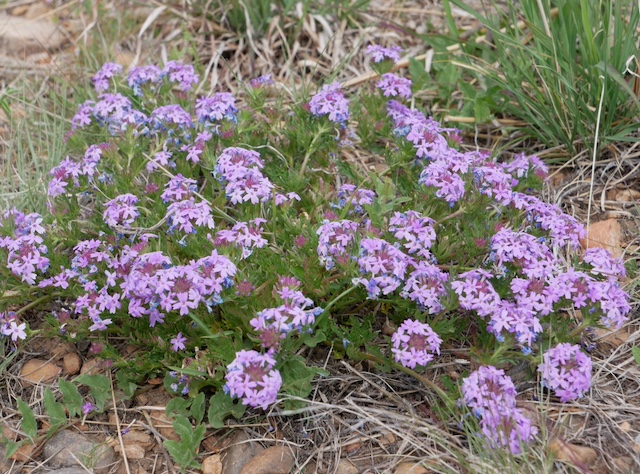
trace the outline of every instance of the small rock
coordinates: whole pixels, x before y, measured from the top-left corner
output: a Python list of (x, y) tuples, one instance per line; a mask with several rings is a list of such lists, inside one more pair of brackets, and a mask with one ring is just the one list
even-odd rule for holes
[(623, 431), (624, 433), (628, 433), (632, 428), (630, 423), (626, 421), (624, 422), (623, 422), (618, 425), (622, 432)]
[(620, 257), (622, 254), (623, 231), (620, 222), (616, 219), (608, 219), (606, 220), (590, 224), (587, 230), (587, 237), (581, 240), (581, 245), (585, 248), (603, 248), (610, 251), (614, 257)]
[[(124, 453), (127, 459), (138, 460), (145, 458), (145, 448), (139, 444), (135, 443), (130, 443), (128, 442), (124, 444)], [(121, 448), (118, 443), (115, 447), (116, 451), (121, 454)]]
[(131, 429), (127, 434), (123, 435), (123, 439), (125, 444), (130, 443), (135, 443), (141, 446), (146, 449), (149, 449), (155, 445), (154, 438), (150, 435), (142, 431), (134, 429)]
[(74, 348), (72, 344), (67, 342), (59, 341), (48, 351), (51, 356), (53, 360), (57, 361), (63, 358), (65, 355), (74, 351)]
[(24, 387), (40, 383), (48, 383), (52, 382), (60, 375), (61, 371), (60, 367), (48, 361), (39, 359), (31, 359), (24, 364), (20, 373), (22, 378), (21, 382)]
[(211, 435), (207, 437), (202, 441), (202, 446), (205, 451), (209, 453), (218, 454), (223, 447), (223, 441), (219, 436)]
[(424, 467), (418, 464), (406, 462), (397, 465), (395, 471), (394, 469), (394, 474), (428, 474), (429, 471)]
[(354, 464), (349, 461), (345, 459), (341, 459), (336, 467), (335, 474), (359, 474), (359, 470)]
[(95, 474), (100, 474), (109, 472), (111, 466), (117, 461), (117, 457), (113, 449), (106, 444), (93, 442), (83, 435), (68, 430), (64, 430), (57, 433), (45, 443), (43, 453), (50, 467), (57, 468), (78, 466), (80, 462), (89, 467), (93, 467)]
[(284, 446), (274, 446), (264, 450), (251, 459), (241, 470), (241, 474), (289, 474), (295, 463), (295, 457), (290, 447)]
[(551, 441), (548, 446), (550, 452), (554, 454), (557, 461), (565, 461), (575, 465), (582, 464), (588, 466), (594, 463), (597, 458), (597, 454), (595, 450), (591, 448), (568, 443), (556, 438)]
[(103, 373), (102, 360), (93, 358), (95, 359), (90, 359), (85, 362), (82, 366), (80, 373), (83, 375), (85, 374), (90, 375), (98, 375)]
[(263, 449), (257, 442), (249, 441), (248, 437), (244, 431), (239, 431), (232, 439), (229, 444), (222, 457), (223, 472), (226, 474), (240, 474), (244, 466)]
[(204, 459), (202, 463), (202, 474), (222, 474), (223, 470), (221, 457), (219, 454), (215, 454)]
[(634, 189), (624, 189), (620, 190), (616, 190), (614, 199), (619, 202), (628, 202), (640, 200), (640, 192)]
[(381, 444), (385, 446), (390, 445), (396, 443), (396, 438), (394, 434), (388, 431), (384, 431), (382, 436), (380, 439)]
[(65, 36), (54, 23), (48, 20), (33, 20), (22, 17), (10, 16), (0, 12), (0, 50), (10, 56), (16, 56), (25, 57), (29, 55), (43, 51), (52, 51), (60, 48), (65, 40)]
[(75, 375), (79, 373), (81, 368), (82, 362), (80, 357), (76, 352), (72, 352), (67, 354), (63, 357), (63, 370), (66, 375)]

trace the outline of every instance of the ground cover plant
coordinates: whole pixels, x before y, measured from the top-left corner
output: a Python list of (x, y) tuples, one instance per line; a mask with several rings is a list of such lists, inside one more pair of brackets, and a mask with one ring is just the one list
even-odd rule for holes
[[(245, 85), (237, 97), (223, 91), (205, 97), (192, 92), (199, 79), (193, 67), (178, 60), (124, 71), (118, 64), (106, 63), (94, 77), (92, 98), (80, 104), (67, 139), (69, 155), (50, 171), (47, 214), (11, 209), (2, 215), (3, 283), (3, 333), (8, 346), (36, 333), (91, 342), (91, 352), (119, 370), (119, 382), (130, 394), (146, 377), (165, 376), (167, 388), (187, 404), (174, 403), (173, 410), (202, 423), (203, 393), (209, 396), (207, 421), (220, 427), (227, 416), (242, 417), (246, 410), (296, 409), (311, 392), (311, 380), (325, 371), (304, 358), (316, 347), (330, 347), (334, 356), (375, 362), (381, 370), (403, 370), (440, 395), (435, 410), (479, 433), (484, 444), (518, 455), (539, 431), (516, 402), (516, 389), (502, 369), (522, 361), (532, 381), (538, 377), (562, 402), (584, 396), (589, 389), (591, 366), (585, 350), (577, 345), (583, 330), (596, 325), (618, 328), (626, 321), (630, 303), (618, 281), (626, 275), (622, 263), (601, 250), (580, 251), (578, 241), (585, 231), (576, 220), (531, 194), (546, 173), (546, 166), (534, 156), (496, 157), (459, 148), (459, 134), (398, 101), (412, 97), (411, 80), (386, 72), (401, 52), (372, 45), (368, 51), (382, 78), (357, 91), (343, 91), (338, 83), (327, 83), (309, 96), (283, 95), (270, 77), (259, 77)], [(459, 387), (451, 380), (439, 387), (423, 375), (445, 347), (469, 347), (473, 368)], [(384, 172), (366, 174), (342, 158), (342, 151), (355, 146), (376, 151), (388, 164)], [(144, 356), (127, 360), (119, 355), (122, 341), (146, 348)], [(27, 327), (26, 314), (35, 308), (47, 313), (46, 322)], [(378, 334), (383, 322), (395, 329), (388, 338)], [(33, 303), (15, 307), (16, 294)], [(187, 456), (179, 465), (188, 468), (194, 460)], [(85, 414), (101, 411), (90, 404)], [(190, 423), (184, 416), (175, 423)]]

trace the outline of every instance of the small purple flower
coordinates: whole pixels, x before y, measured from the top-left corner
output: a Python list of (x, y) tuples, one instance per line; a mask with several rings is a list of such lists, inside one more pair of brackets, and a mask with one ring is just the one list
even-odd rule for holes
[(255, 89), (257, 88), (261, 88), (269, 85), (273, 85), (274, 83), (273, 79), (271, 74), (266, 74), (250, 80), (250, 86)]
[(349, 103), (343, 93), (339, 82), (333, 82), (335, 83), (324, 85), (321, 89), (309, 102), (309, 110), (313, 115), (318, 116), (328, 115), (330, 121), (343, 125), (348, 120), (350, 115), (349, 108)]
[(95, 407), (91, 402), (86, 402), (82, 407), (82, 411), (83, 415), (87, 415), (96, 409), (96, 405)]
[(253, 407), (259, 407), (265, 410), (276, 401), (278, 392), (282, 384), (282, 379), (279, 371), (275, 367), (276, 362), (271, 353), (261, 354), (253, 350), (242, 350), (236, 353), (236, 358), (227, 368), (225, 391), (232, 397), (241, 398), (243, 404)]
[(182, 92), (187, 92), (191, 90), (193, 86), (199, 82), (199, 78), (194, 69), (193, 66), (183, 64), (182, 61), (168, 61), (162, 71), (165, 76), (168, 76), (170, 81), (178, 84)]
[(209, 124), (223, 120), (223, 119), (234, 123), (237, 121), (236, 115), (238, 111), (235, 103), (235, 99), (231, 93), (225, 92), (217, 93), (210, 97), (205, 97), (201, 98), (196, 101), (196, 115), (199, 122)]
[(401, 47), (397, 46), (393, 46), (389, 48), (385, 48), (379, 45), (375, 44), (370, 44), (366, 49), (366, 54), (369, 55), (374, 63), (379, 63), (387, 59), (396, 62), (400, 60), (400, 55), (403, 51)]
[(152, 85), (152, 89), (162, 82), (162, 72), (156, 65), (146, 65), (137, 67), (131, 69), (128, 75), (128, 84), (132, 89), (135, 96), (143, 96), (142, 86), (148, 83)]
[(386, 73), (381, 78), (376, 85), (383, 93), (384, 97), (401, 97), (408, 100), (412, 95), (411, 87), (412, 83), (411, 80), (397, 76), (396, 74), (390, 73)]
[(531, 442), (537, 434), (538, 430), (516, 405), (516, 390), (511, 379), (505, 375), (503, 370), (499, 370), (492, 366), (482, 366), (464, 379), (462, 385), (462, 398), (460, 402), (471, 408), (473, 413), (481, 419), (480, 424), (483, 435), (491, 448), (508, 447), (513, 454), (521, 454), (521, 443)]
[(440, 354), (440, 346), (442, 342), (441, 338), (434, 332), (428, 324), (414, 320), (406, 319), (393, 335), (391, 340), (393, 345), (392, 352), (396, 361), (409, 368), (413, 369), (417, 366), (425, 366), (434, 359), (434, 354)]
[(543, 356), (543, 362), (538, 366), (538, 370), (541, 374), (543, 386), (549, 388), (554, 391), (556, 395), (560, 397), (560, 402), (565, 402), (577, 399), (583, 396), (586, 391), (588, 391), (591, 385), (591, 379), (592, 363), (590, 358), (580, 350), (579, 345), (572, 345), (568, 343), (562, 343), (553, 348), (548, 350)]
[(614, 258), (612, 253), (605, 249), (597, 247), (586, 249), (583, 256), (583, 261), (592, 267), (591, 273), (595, 275), (602, 275), (610, 279), (618, 280), (626, 278), (626, 270), (622, 258)]
[(181, 332), (179, 332), (175, 337), (170, 340), (172, 347), (173, 352), (177, 352), (186, 348), (185, 342), (187, 341), (187, 337), (183, 336)]
[(351, 184), (344, 184), (339, 189), (337, 195), (338, 199), (338, 203), (331, 203), (332, 208), (342, 209), (348, 206), (353, 208), (353, 212), (360, 214), (364, 214), (365, 212), (363, 205), (372, 205), (376, 197), (376, 193), (374, 191), (363, 188), (356, 188), (356, 186)]
[(92, 79), (96, 92), (100, 93), (104, 92), (109, 89), (109, 83), (112, 78), (117, 75), (121, 73), (123, 69), (121, 65), (111, 62), (109, 62), (104, 64), (100, 70), (96, 73)]
[(343, 220), (336, 222), (325, 220), (316, 233), (319, 237), (317, 251), (320, 262), (328, 271), (334, 268), (336, 261), (342, 261), (352, 248), (355, 240), (357, 231), (359, 227), (357, 223), (349, 220)]
[(106, 224), (111, 227), (116, 226), (120, 226), (129, 227), (135, 220), (138, 216), (139, 212), (136, 206), (139, 200), (134, 194), (123, 194), (105, 203), (105, 210), (103, 213), (103, 218)]
[(7, 323), (3, 324), (0, 331), (4, 336), (10, 337), (13, 342), (15, 342), (19, 339), (22, 340), (26, 339), (27, 335), (25, 330), (26, 328), (26, 323), (17, 324), (15, 320), (12, 320)]

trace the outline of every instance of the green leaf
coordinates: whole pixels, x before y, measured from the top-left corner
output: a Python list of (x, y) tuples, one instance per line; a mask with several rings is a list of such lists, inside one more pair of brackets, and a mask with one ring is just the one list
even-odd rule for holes
[(409, 58), (409, 73), (411, 77), (413, 87), (418, 90), (423, 88), (429, 83), (430, 79), (429, 73), (425, 69), (425, 65), (424, 63), (413, 58)]
[(197, 423), (201, 423), (204, 417), (205, 411), (205, 396), (203, 392), (200, 392), (192, 401), (190, 413), (193, 418)]
[(17, 442), (9, 440), (4, 444), (5, 448), (5, 451), (4, 458), (8, 459), (11, 458), (24, 443), (24, 441)]
[(634, 346), (631, 350), (636, 363), (640, 365), (640, 347)]
[(209, 401), (208, 420), (210, 425), (214, 428), (218, 429), (224, 427), (224, 420), (229, 416), (239, 419), (243, 415), (246, 410), (246, 406), (239, 403), (234, 403), (230, 396), (226, 394), (222, 391), (218, 391), (215, 395), (211, 397)]
[(33, 410), (25, 402), (18, 398), (17, 403), (18, 409), (22, 416), (21, 428), (29, 438), (34, 439), (37, 437), (37, 422)]
[(50, 422), (51, 426), (49, 433), (53, 432), (58, 428), (66, 423), (67, 419), (63, 404), (57, 402), (53, 394), (49, 388), (46, 388), (44, 394), (44, 406)]
[(127, 374), (121, 370), (116, 373), (117, 386), (124, 392), (128, 399), (132, 398), (134, 396), (135, 392), (138, 387), (136, 383), (132, 382), (127, 376)]
[(177, 397), (170, 400), (167, 404), (165, 408), (165, 413), (167, 417), (178, 416), (185, 417), (189, 415), (189, 407), (193, 401), (190, 399), (186, 399)]
[(490, 112), (491, 114), (490, 108), (487, 102), (481, 98), (475, 102), (474, 111), (474, 116), (476, 120), (476, 123), (480, 124), (487, 122), (490, 117)]
[(59, 379), (59, 388), (63, 396), (64, 404), (72, 417), (80, 415), (82, 411), (83, 399), (78, 390), (76, 386), (72, 383), (63, 379)]
[(176, 433), (180, 436), (183, 441), (191, 441), (192, 437), (193, 429), (192, 425), (188, 418), (185, 416), (178, 415), (173, 422), (172, 425)]
[(99, 411), (103, 411), (105, 404), (111, 397), (111, 383), (109, 377), (102, 375), (80, 375), (74, 380), (76, 383), (83, 384), (88, 386), (91, 394), (94, 398)]
[(318, 368), (309, 367), (305, 364), (305, 360), (299, 356), (290, 356), (283, 364), (280, 370), (283, 381), (282, 391), (291, 395), (304, 398), (311, 392), (312, 387), (311, 382), (318, 373)]

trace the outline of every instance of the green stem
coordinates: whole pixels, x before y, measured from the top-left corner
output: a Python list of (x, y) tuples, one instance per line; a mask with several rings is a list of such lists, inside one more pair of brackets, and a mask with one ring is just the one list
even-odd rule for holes
[(17, 316), (42, 303), (48, 300), (56, 297), (61, 295), (61, 293), (54, 293), (46, 295), (41, 297), (22, 307), (15, 312), (16, 317)]
[(341, 299), (351, 293), (356, 289), (359, 287), (355, 285), (345, 290), (340, 294), (337, 296), (326, 305), (322, 314), (320, 317), (322, 317), (325, 315), (329, 314), (329, 310)]
[[(437, 393), (437, 394), (448, 406), (451, 402), (449, 395), (430, 380), (413, 370), (395, 362), (390, 362), (390, 365), (394, 368), (403, 372), (413, 377), (420, 382), (427, 388)], [(361, 354), (365, 359), (382, 364), (387, 364), (389, 361), (384, 360), (368, 352), (362, 352)]]
[(463, 214), (466, 210), (465, 206), (461, 207), (456, 211), (451, 214), (450, 214), (435, 222), (435, 226), (437, 226), (448, 220), (455, 218)]

